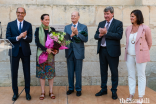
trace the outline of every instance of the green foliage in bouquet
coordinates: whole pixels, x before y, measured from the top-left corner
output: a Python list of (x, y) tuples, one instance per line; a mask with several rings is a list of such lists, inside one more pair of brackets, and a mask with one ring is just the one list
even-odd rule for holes
[(66, 46), (70, 44), (72, 42), (69, 40), (67, 40), (63, 37), (67, 34), (64, 32), (52, 31), (50, 35), (51, 38), (55, 40), (54, 41), (58, 42), (61, 46)]

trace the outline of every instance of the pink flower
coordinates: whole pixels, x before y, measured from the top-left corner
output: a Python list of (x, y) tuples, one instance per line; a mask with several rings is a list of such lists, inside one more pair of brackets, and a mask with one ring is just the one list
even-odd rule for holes
[(57, 42), (58, 41), (58, 37), (57, 36), (53, 36), (53, 40)]

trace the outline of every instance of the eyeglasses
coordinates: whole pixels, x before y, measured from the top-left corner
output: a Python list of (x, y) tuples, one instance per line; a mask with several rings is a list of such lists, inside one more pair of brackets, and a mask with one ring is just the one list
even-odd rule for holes
[(26, 13), (24, 12), (15, 12), (18, 14), (24, 15)]

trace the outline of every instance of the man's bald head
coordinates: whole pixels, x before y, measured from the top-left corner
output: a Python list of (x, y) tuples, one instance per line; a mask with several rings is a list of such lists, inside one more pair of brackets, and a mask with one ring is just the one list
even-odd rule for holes
[(16, 13), (18, 21), (20, 21), (20, 22), (24, 20), (24, 18), (26, 15), (26, 10), (22, 7), (18, 7), (16, 11)]
[(72, 11), (72, 14), (76, 14), (76, 15), (80, 16), (80, 13), (78, 11), (74, 11), (73, 13)]
[(73, 24), (76, 24), (79, 20), (80, 16), (79, 12), (75, 11), (71, 14), (71, 20)]
[(26, 12), (25, 8), (21, 7), (18, 7), (16, 11), (17, 14), (18, 10), (19, 9), (23, 9), (25, 13), (26, 13)]

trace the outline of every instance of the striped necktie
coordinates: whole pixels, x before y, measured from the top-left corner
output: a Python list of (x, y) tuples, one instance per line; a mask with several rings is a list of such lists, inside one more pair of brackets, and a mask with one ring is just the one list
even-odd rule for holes
[[(103, 36), (102, 39), (101, 44), (104, 45), (105, 41), (105, 36)], [(107, 22), (107, 25), (106, 28), (108, 32), (110, 22)]]

